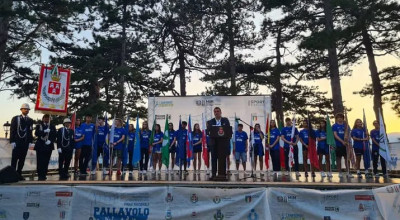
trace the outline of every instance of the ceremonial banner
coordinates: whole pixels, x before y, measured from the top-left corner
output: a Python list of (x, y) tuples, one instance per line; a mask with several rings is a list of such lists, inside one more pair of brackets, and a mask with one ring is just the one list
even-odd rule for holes
[(396, 184), (396, 185), (387, 186), (375, 189), (372, 190), (374, 195), (380, 212), (384, 218), (385, 219), (400, 219), (400, 184)]
[(35, 107), (35, 112), (39, 112), (51, 114), (56, 115), (67, 115), (67, 110), (68, 98), (70, 82), (70, 69), (64, 69), (58, 66), (48, 66), (42, 65), (39, 78), (39, 84), (37, 94), (37, 99)]

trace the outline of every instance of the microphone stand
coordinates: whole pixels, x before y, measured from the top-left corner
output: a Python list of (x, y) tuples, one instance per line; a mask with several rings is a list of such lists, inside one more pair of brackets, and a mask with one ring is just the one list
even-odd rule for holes
[[(261, 178), (256, 176), (256, 174), (254, 172), (255, 166), (253, 169), (254, 159), (254, 146), (251, 146), (251, 152), (253, 159), (251, 162), (251, 169), (252, 167), (251, 171), (251, 175), (246, 177), (245, 175), (243, 178), (239, 178), (239, 181), (245, 181), (247, 179), (251, 179), (249, 178), (253, 179), (253, 181), (257, 179), (261, 180), (265, 180)], [(253, 127), (246, 122), (240, 119), (241, 118), (236, 118), (236, 120), (240, 121), (244, 124), (248, 126), (249, 126), (250, 130), (250, 137), (251, 135), (251, 130)]]

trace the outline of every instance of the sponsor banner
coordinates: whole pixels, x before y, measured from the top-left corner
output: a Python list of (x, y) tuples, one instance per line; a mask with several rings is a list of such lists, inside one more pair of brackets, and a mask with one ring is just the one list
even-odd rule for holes
[(340, 190), (324, 191), (308, 189), (280, 188), (270, 188), (267, 192), (268, 203), (271, 215), (269, 219), (297, 219), (301, 220), (306, 219), (320, 219), (331, 220), (354, 219), (383, 219), (379, 211), (375, 200), (371, 190)]
[(166, 187), (139, 187), (135, 188), (129, 187), (109, 187), (87, 186), (77, 186), (74, 191), (73, 200), (73, 205), (71, 211), (72, 219), (87, 219), (91, 220), (120, 219), (133, 219), (137, 220), (158, 219), (163, 219), (159, 217), (165, 215), (165, 205)]
[(400, 184), (395, 184), (397, 185), (393, 185), (379, 188), (375, 189), (372, 190), (378, 206), (380, 212), (384, 218), (385, 219), (400, 219)]
[(169, 193), (173, 196), (173, 200), (166, 198), (166, 212), (170, 217), (165, 219), (240, 219), (257, 220), (266, 219), (269, 215), (269, 211), (266, 198), (266, 190), (262, 188), (240, 189), (224, 189), (202, 188), (176, 187), (169, 187), (166, 192)]
[(69, 92), (70, 80), (70, 69), (65, 69), (61, 67), (55, 66), (48, 66), (42, 65), (41, 68), (39, 78), (39, 84), (37, 94), (37, 101), (35, 107), (35, 112), (39, 112), (52, 114), (57, 115), (67, 115), (68, 96)]

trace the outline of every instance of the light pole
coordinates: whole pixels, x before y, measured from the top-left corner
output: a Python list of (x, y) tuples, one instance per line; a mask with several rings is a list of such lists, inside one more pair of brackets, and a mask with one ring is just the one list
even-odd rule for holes
[(8, 133), (11, 125), (7, 120), (7, 122), (3, 124), (3, 128), (5, 132), (5, 136), (7, 140)]

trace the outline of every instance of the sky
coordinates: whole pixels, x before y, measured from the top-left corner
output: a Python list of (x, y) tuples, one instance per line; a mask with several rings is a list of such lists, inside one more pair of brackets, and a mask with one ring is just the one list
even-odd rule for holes
[[(342, 95), (346, 107), (353, 109), (348, 114), (350, 125), (358, 118), (362, 119), (363, 115), (362, 114), (364, 108), (367, 120), (367, 125), (370, 131), (372, 128), (372, 121), (374, 120), (373, 103), (372, 97), (365, 97), (363, 98), (358, 95), (353, 94), (353, 92), (361, 90), (365, 85), (371, 83), (371, 79), (367, 60), (365, 57), (361, 62), (352, 66), (352, 74), (353, 75), (341, 78)], [(0, 137), (4, 137), (3, 124), (7, 121), (11, 122), (11, 118), (16, 115), (20, 114), (19, 108), (24, 103), (29, 103), (31, 107), (30, 117), (36, 119), (40, 119), (42, 115), (34, 112), (34, 103), (30, 103), (28, 99), (25, 98), (21, 99), (11, 98), (11, 94), (9, 91), (0, 92)], [(400, 119), (391, 108), (391, 103), (386, 103), (383, 107), (383, 113), (387, 128), (387, 133), (398, 133), (400, 138)], [(201, 74), (197, 72), (191, 72), (191, 80), (187, 82), (187, 95), (197, 95), (204, 91), (206, 86), (211, 86), (208, 84), (200, 81)], [(400, 58), (392, 55), (385, 55), (387, 56), (376, 57), (376, 60), (379, 71), (389, 66), (400, 65)], [(328, 92), (327, 96), (331, 97), (330, 83), (328, 79), (321, 79), (321, 80), (306, 82), (310, 85), (318, 85), (321, 91), (325, 91)], [(40, 61), (44, 63), (48, 62), (50, 54), (44, 50), (45, 51), (41, 54)], [(259, 93), (262, 94), (270, 94), (265, 88), (261, 87)], [(80, 34), (89, 40), (92, 38), (89, 33)], [(258, 26), (262, 18), (256, 18), (256, 25)], [(179, 88), (179, 78), (176, 81), (176, 88)], [(273, 12), (273, 14), (278, 16), (279, 12)], [(37, 66), (35, 71), (39, 72), (39, 66)], [(256, 54), (261, 58), (264, 54)]]

